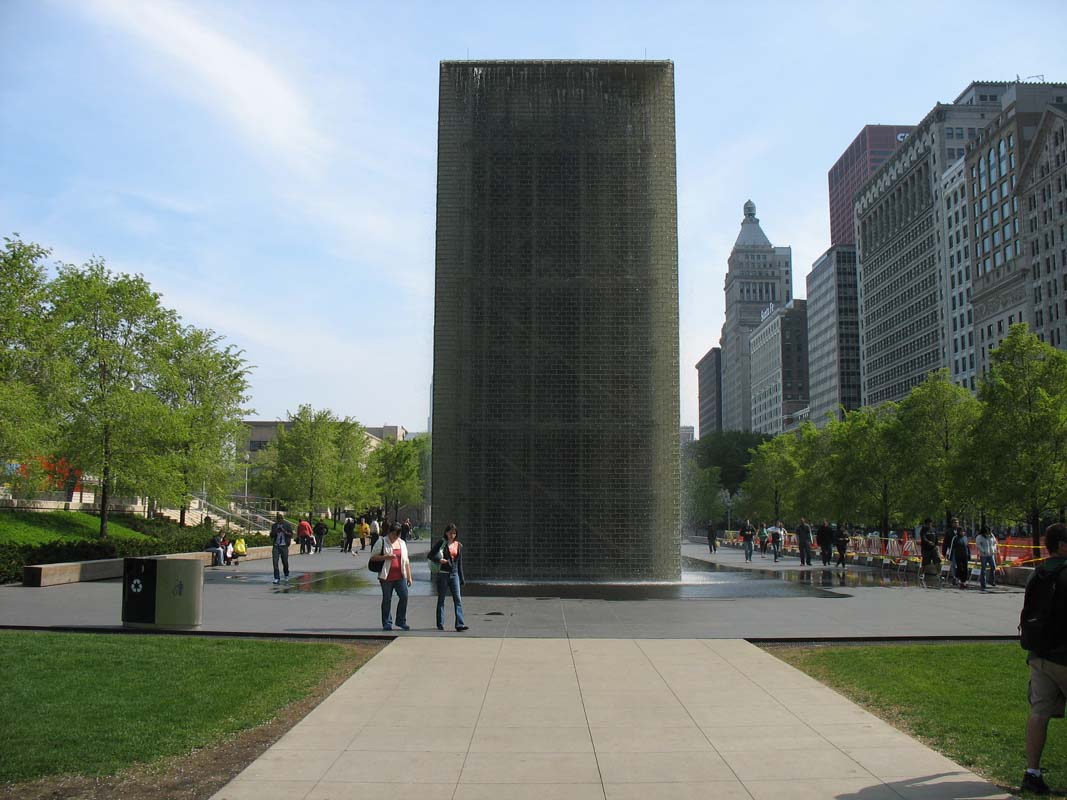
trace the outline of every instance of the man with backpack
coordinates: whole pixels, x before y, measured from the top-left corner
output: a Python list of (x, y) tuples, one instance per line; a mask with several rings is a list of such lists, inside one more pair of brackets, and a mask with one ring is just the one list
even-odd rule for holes
[(1026, 728), (1026, 746), (1027, 768), (1022, 781), (1021, 789), (1038, 794), (1049, 794), (1050, 790), (1042, 775), (1040, 764), (1050, 718), (1063, 718), (1067, 699), (1067, 568), (1067, 525), (1056, 523), (1045, 530), (1045, 545), (1049, 555), (1036, 569), (1027, 584), (1019, 629), (1023, 648), (1027, 650), (1030, 669), (1029, 700), (1031, 709)]

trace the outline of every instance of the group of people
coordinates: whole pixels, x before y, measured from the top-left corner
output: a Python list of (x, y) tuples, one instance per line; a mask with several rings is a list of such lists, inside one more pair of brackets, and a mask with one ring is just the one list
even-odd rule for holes
[[(369, 566), (381, 565), (377, 570), (382, 593), (381, 614), (382, 630), (393, 631), (392, 597), (394, 593), (398, 596), (395, 623), (400, 630), (410, 630), (407, 618), (408, 588), (413, 584), (409, 555), (402, 524), (387, 525), (387, 532), (371, 545)], [(461, 589), (464, 582), (462, 555), (463, 546), (459, 541), (457, 527), (450, 522), (442, 536), (430, 549), (426, 557), (430, 563), (431, 580), (437, 592), (436, 625), (438, 630), (444, 630), (446, 597), (451, 596), (453, 601), (456, 631), (461, 632), (469, 629), (464, 620)]]
[[(939, 570), (943, 559), (948, 559), (950, 580), (961, 589), (967, 589), (970, 580), (971, 542), (969, 532), (960, 526), (959, 518), (952, 518), (948, 530), (940, 537), (930, 518), (925, 518), (919, 533), (922, 570)], [(983, 527), (974, 539), (979, 559), (980, 588), (984, 590), (989, 586), (996, 587), (996, 577), (998, 542), (988, 527)]]
[(228, 538), (227, 533), (223, 531), (213, 535), (205, 551), (212, 553), (212, 566), (236, 565), (239, 559), (247, 554), (246, 542), (242, 537), (232, 541)]
[[(766, 558), (769, 550), (775, 563), (781, 559), (786, 536), (788, 532), (780, 519), (768, 527), (761, 522), (755, 525), (747, 518), (739, 531), (746, 563), (753, 560), (755, 550), (758, 545), (761, 558)], [(849, 537), (845, 530), (833, 527), (825, 519), (814, 534), (814, 542), (819, 548), (823, 566), (829, 566), (834, 557), (833, 553), (836, 547), (837, 555), (836, 566), (844, 567)], [(813, 533), (811, 527), (805, 518), (801, 518), (795, 532), (801, 565), (812, 566), (812, 555)], [(717, 551), (717, 539), (709, 529), (709, 547), (712, 553)]]

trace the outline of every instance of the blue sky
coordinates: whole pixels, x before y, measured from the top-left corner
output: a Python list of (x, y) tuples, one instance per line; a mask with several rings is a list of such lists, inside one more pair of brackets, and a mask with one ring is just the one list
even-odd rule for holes
[(57, 260), (80, 263), (97, 254), (117, 270), (142, 273), (187, 322), (214, 329), (245, 350), (252, 365), (252, 404), (259, 418), (277, 418), (306, 401), (372, 425), (393, 424), (425, 430), (432, 364), (437, 62), (457, 58), (667, 58), (675, 61), (679, 200), (682, 424), (697, 424), (695, 363), (717, 341), (723, 313), (722, 281), (745, 201), (751, 197), (772, 243), (793, 246), (795, 293), (804, 297), (804, 276), (829, 243), (826, 172), (865, 123), (915, 124), (938, 100), (949, 102), (972, 80), (1044, 74), (1047, 80), (1067, 80), (1066, 5), (1061, 2), (999, 3), (558, 3), (154, 2), (150, 0), (0, 0), (0, 230), (52, 247)]

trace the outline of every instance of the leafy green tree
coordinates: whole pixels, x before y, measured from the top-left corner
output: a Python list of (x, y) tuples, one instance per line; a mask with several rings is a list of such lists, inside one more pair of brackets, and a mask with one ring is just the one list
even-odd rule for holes
[(901, 510), (913, 520), (943, 513), (948, 524), (955, 510), (967, 503), (967, 493), (959, 478), (958, 464), (973, 434), (973, 427), (980, 413), (980, 403), (968, 390), (952, 383), (946, 369), (931, 373), (902, 400), (898, 408), (902, 448), (907, 460), (907, 467), (902, 474)]
[(373, 454), (371, 458), (372, 470), (381, 493), (382, 505), (386, 512), (392, 507), (394, 522), (401, 506), (419, 502), (422, 495), (422, 485), (419, 477), (420, 457), (414, 441), (385, 441)]
[(841, 519), (842, 508), (845, 504), (841, 491), (842, 487), (826, 479), (832, 468), (834, 455), (829, 427), (818, 429), (810, 421), (802, 424), (796, 434), (783, 434), (796, 437), (794, 448), (797, 471), (795, 482), (796, 513), (814, 519)]
[(369, 465), (369, 440), (363, 427), (356, 421), (348, 418), (335, 422), (335, 445), (336, 449), (335, 474), (333, 483), (334, 495), (333, 505), (334, 509), (333, 519), (335, 528), (342, 511), (346, 507), (361, 510), (371, 505), (378, 498), (378, 489)]
[(687, 451), (694, 453), (699, 468), (718, 467), (720, 471), (720, 480), (723, 486), (733, 494), (737, 493), (747, 477), (749, 464), (752, 457), (752, 451), (762, 443), (770, 439), (768, 435), (742, 431), (724, 431), (707, 434), (688, 446)]
[(48, 454), (54, 433), (47, 407), (48, 385), (51, 374), (45, 352), (52, 337), (47, 314), (47, 282), (44, 262), (50, 252), (36, 245), (5, 237), (0, 256), (0, 336), (0, 466), (6, 458), (21, 463), (25, 470), (32, 472), (40, 457)]
[(975, 428), (968, 460), (973, 470), (981, 476), (990, 507), (1007, 516), (1026, 516), (1030, 523), (1035, 545), (1040, 545), (1042, 512), (1063, 507), (1067, 482), (1067, 355), (1040, 340), (1022, 324), (1012, 326), (1007, 338), (992, 353), (990, 370), (980, 382), (979, 396), (982, 406)]
[(836, 482), (847, 493), (842, 500), (841, 516), (849, 520), (862, 519), (879, 519), (882, 533), (889, 531), (889, 519), (898, 513), (906, 462), (896, 404), (886, 403), (876, 408), (867, 407), (847, 412), (842, 420), (831, 422), (829, 426), (833, 456), (828, 479)]
[(50, 322), (55, 325), (56, 336), (53, 363), (58, 378), (51, 383), (60, 423), (63, 453), (75, 467), (96, 478), (99, 484), (100, 536), (106, 538), (109, 507), (116, 486), (139, 492), (159, 465), (167, 409), (150, 389), (155, 379), (152, 369), (159, 363), (159, 350), (176, 323), (174, 313), (162, 307), (159, 299), (142, 276), (112, 273), (102, 260), (93, 260), (81, 267), (62, 265), (50, 286), (51, 311)]
[(311, 515), (316, 509), (330, 507), (335, 497), (338, 453), (336, 432), (338, 420), (329, 409), (315, 410), (308, 404), (300, 406), (295, 414), (289, 413), (289, 426), (279, 425), (278, 437), (272, 446), (275, 451), (274, 479), (278, 498), (287, 505)]
[(745, 508), (748, 514), (774, 520), (782, 519), (784, 514), (791, 514), (794, 510), (794, 493), (799, 470), (797, 462), (796, 437), (790, 434), (784, 434), (764, 442), (756, 447), (748, 467), (748, 477), (745, 481), (743, 489), (747, 499)]
[(223, 346), (220, 338), (213, 331), (190, 327), (175, 327), (160, 348), (156, 392), (170, 415), (166, 447), (169, 481), (158, 490), (160, 495), (180, 506), (180, 524), (184, 525), (188, 498), (196, 492), (205, 491), (211, 497), (225, 492), (235, 469), (234, 458), (245, 431), (242, 421), (248, 389), (248, 367), (240, 351), (231, 346)]
[(682, 464), (682, 483), (683, 495), (682, 500), (683, 524), (690, 528), (717, 522), (724, 517), (725, 509), (721, 496), (722, 488), (719, 479), (719, 469), (715, 467), (700, 468), (692, 457), (684, 457)]

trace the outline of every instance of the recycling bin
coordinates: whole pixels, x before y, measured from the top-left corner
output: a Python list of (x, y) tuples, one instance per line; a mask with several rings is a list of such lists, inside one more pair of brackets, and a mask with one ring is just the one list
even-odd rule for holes
[(203, 589), (203, 563), (197, 559), (124, 558), (122, 621), (126, 627), (148, 627), (191, 628), (199, 626), (202, 621)]

